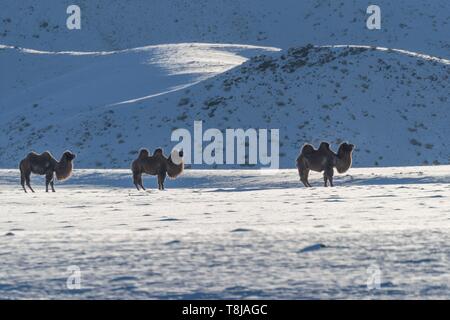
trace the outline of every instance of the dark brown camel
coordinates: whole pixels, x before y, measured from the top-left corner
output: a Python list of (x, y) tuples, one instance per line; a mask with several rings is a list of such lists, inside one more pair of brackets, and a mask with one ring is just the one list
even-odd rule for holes
[(31, 173), (39, 175), (45, 175), (46, 179), (46, 192), (48, 192), (48, 186), (50, 185), (53, 192), (55, 192), (54, 185), (54, 176), (56, 175), (57, 180), (64, 180), (70, 177), (73, 169), (73, 164), (72, 162), (76, 155), (69, 151), (64, 152), (59, 162), (47, 151), (40, 154), (33, 152), (30, 153), (20, 162), (19, 167), (21, 175), (21, 185), (26, 193), (25, 183), (32, 192), (34, 192), (30, 184), (30, 179)]
[(344, 173), (351, 167), (352, 161), (352, 153), (354, 149), (354, 145), (345, 142), (340, 145), (337, 154), (333, 152), (327, 142), (322, 142), (318, 150), (315, 150), (312, 145), (306, 143), (303, 147), (301, 153), (297, 159), (297, 166), (300, 178), (303, 184), (307, 187), (312, 187), (308, 180), (310, 170), (320, 172), (324, 171), (324, 186), (327, 187), (329, 182), (331, 187), (333, 184), (334, 166), (339, 173)]
[(164, 182), (167, 174), (171, 178), (175, 178), (181, 174), (184, 170), (183, 155), (183, 151), (178, 151), (174, 150), (168, 158), (165, 157), (161, 148), (157, 148), (154, 152), (152, 156), (149, 155), (149, 151), (146, 149), (141, 149), (137, 159), (132, 162), (133, 182), (137, 189), (140, 187), (144, 190), (146, 190), (143, 185), (142, 174), (145, 173), (151, 175), (156, 175), (158, 179), (158, 190), (164, 190)]

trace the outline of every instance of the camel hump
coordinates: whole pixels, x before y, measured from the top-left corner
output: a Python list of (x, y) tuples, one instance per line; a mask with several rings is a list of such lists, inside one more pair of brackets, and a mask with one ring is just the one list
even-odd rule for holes
[(29, 158), (34, 156), (38, 156), (40, 155), (36, 152), (34, 151), (30, 151), (32, 152), (29, 152), (25, 158)]
[(161, 156), (163, 155), (163, 150), (162, 148), (158, 148), (154, 150), (153, 155), (154, 156), (158, 156), (156, 155)]
[(30, 159), (40, 159), (49, 161), (53, 159), (54, 159), (52, 155), (49, 151), (45, 151), (40, 154), (34, 151), (33, 151), (29, 153), (28, 154), (26, 158)]
[(302, 149), (301, 153), (304, 154), (310, 154), (314, 152), (315, 151), (313, 146), (309, 144), (305, 144), (302, 148)]
[(141, 149), (140, 149), (139, 153), (138, 158), (145, 158), (149, 156), (149, 151), (147, 149), (143, 148)]
[(326, 151), (330, 150), (330, 144), (327, 142), (321, 142), (320, 147), (319, 145), (319, 150), (328, 150)]
[(42, 158), (46, 159), (50, 160), (48, 159), (53, 159), (53, 158), (52, 154), (48, 151), (44, 151), (41, 155)]

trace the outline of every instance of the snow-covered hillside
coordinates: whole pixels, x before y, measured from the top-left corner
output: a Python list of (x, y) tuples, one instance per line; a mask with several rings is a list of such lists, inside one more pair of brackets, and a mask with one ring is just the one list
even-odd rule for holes
[[(124, 104), (129, 104), (166, 94), (189, 86), (239, 65), (253, 55), (280, 50), (276, 48), (241, 45), (200, 44), (176, 44), (151, 46), (118, 51), (84, 52), (77, 51), (61, 52), (40, 51), (0, 45), (0, 62), (3, 73), (0, 78), (0, 86), (2, 94), (0, 98), (0, 126), (2, 133), (0, 140), (0, 149), (7, 153), (30, 148), (38, 149), (42, 147), (58, 151), (68, 145), (67, 139), (72, 133), (68, 130), (81, 126), (77, 117), (107, 110), (108, 113)], [(78, 150), (87, 138), (94, 138), (97, 144), (106, 141), (91, 136), (87, 127), (80, 141), (68, 147)], [(25, 140), (19, 141), (30, 128), (32, 133)], [(0, 166), (11, 166), (3, 157)], [(129, 127), (126, 131), (130, 133), (136, 131), (135, 127)], [(10, 154), (11, 163), (16, 161), (15, 156)], [(118, 144), (124, 143), (118, 135)], [(18, 150), (13, 145), (19, 146)]]
[[(450, 166), (353, 169), (346, 175), (336, 177), (336, 188), (322, 188), (321, 174), (313, 173), (310, 180), (316, 188), (301, 188), (296, 170), (282, 170), (275, 176), (264, 176), (253, 170), (189, 170), (179, 179), (166, 181), (167, 191), (156, 191), (156, 178), (145, 178), (145, 184), (153, 190), (138, 192), (133, 188), (129, 170), (76, 170), (72, 179), (56, 186), (57, 193), (44, 193), (43, 177), (32, 177), (35, 194), (25, 194), (19, 185), (18, 170), (0, 170), (1, 213), (0, 218), (0, 298), (48, 298), (71, 299), (93, 298), (146, 299), (150, 298), (189, 299), (212, 298), (232, 299), (257, 298), (282, 299), (305, 299), (332, 298), (347, 299), (396, 298), (447, 299), (450, 295), (448, 266), (450, 257)], [(81, 288), (70, 291), (66, 284), (71, 272), (69, 267), (78, 267), (81, 273)], [(379, 289), (373, 289), (367, 284), (379, 285)]]
[(66, 27), (66, 9), (74, 1), (32, 0), (3, 0), (0, 12), (0, 43), (44, 50), (106, 51), (169, 43), (196, 42), (250, 44), (285, 48), (313, 43), (318, 45), (335, 44), (362, 44), (405, 49), (447, 57), (450, 53), (450, 41), (448, 35), (450, 27), (450, 2), (446, 0), (377, 0), (375, 4), (381, 7), (382, 30), (373, 31), (366, 29), (367, 7), (373, 3), (362, 0), (286, 0), (272, 1), (250, 0), (243, 1), (235, 0), (134, 0), (130, 3), (119, 0), (77, 0), (76, 4), (80, 6), (82, 15), (82, 30), (70, 32)]
[[(282, 168), (292, 167), (300, 146), (306, 142), (316, 143), (326, 139), (334, 144), (346, 139), (357, 145), (355, 166), (411, 165), (449, 163), (449, 142), (445, 139), (449, 134), (449, 68), (450, 46), (448, 37), (450, 4), (448, 0), (420, 1), (416, 0), (378, 1), (382, 16), (382, 30), (367, 30), (366, 25), (368, 3), (361, 1), (304, 0), (262, 1), (209, 0), (205, 1), (133, 1), (133, 6), (120, 1), (78, 1), (82, 14), (82, 30), (67, 30), (66, 24), (68, 1), (2, 1), (0, 39), (0, 167), (16, 167), (18, 161), (30, 150), (42, 151), (46, 148), (57, 155), (68, 148), (78, 154), (76, 165), (82, 167), (127, 168), (141, 146), (171, 148), (170, 135), (175, 128), (192, 128), (194, 120), (204, 120), (204, 128), (280, 128)], [(377, 49), (364, 47), (340, 48), (339, 44), (376, 45)], [(400, 49), (409, 51), (384, 50), (380, 48)]]
[(292, 168), (299, 149), (306, 141), (317, 144), (324, 139), (336, 144), (345, 139), (357, 145), (355, 166), (411, 165), (449, 163), (450, 109), (450, 61), (403, 51), (371, 47), (318, 47), (308, 46), (279, 51), (273, 48), (222, 45), (186, 44), (140, 48), (109, 54), (45, 53), (5, 47), (0, 53), (1, 58), (18, 68), (5, 67), (6, 73), (2, 80), (1, 117), (0, 167), (13, 167), (31, 149), (39, 151), (49, 149), (58, 154), (68, 148), (80, 155), (75, 164), (80, 167), (128, 167), (140, 147), (145, 146), (152, 149), (162, 145), (167, 151), (175, 144), (170, 142), (171, 132), (177, 128), (192, 129), (194, 120), (204, 120), (204, 128), (280, 128), (281, 167)]

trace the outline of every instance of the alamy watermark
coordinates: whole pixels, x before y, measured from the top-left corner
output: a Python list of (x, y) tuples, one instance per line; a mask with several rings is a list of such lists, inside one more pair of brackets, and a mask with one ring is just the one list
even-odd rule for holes
[(380, 30), (381, 28), (381, 8), (377, 5), (371, 5), (367, 7), (366, 13), (371, 15), (366, 19), (366, 25), (369, 30)]
[(382, 275), (380, 267), (376, 264), (372, 264), (367, 268), (366, 273), (368, 274), (367, 283), (366, 281), (367, 286), (367, 290), (371, 291), (373, 290), (377, 290), (381, 289), (381, 275)]
[(172, 149), (183, 150), (184, 154), (183, 158), (186, 164), (227, 165), (232, 165), (236, 164), (240, 165), (257, 166), (267, 169), (279, 169), (279, 129), (257, 129), (251, 128), (245, 129), (241, 128), (231, 129), (226, 129), (224, 133), (220, 130), (216, 128), (209, 128), (203, 132), (203, 121), (194, 121), (193, 132), (185, 128), (180, 128), (173, 131), (171, 135), (171, 141), (179, 143)]
[(72, 290), (77, 290), (81, 289), (81, 269), (77, 266), (76, 265), (72, 265), (67, 268), (67, 273), (68, 271), (69, 275), (66, 281), (66, 283), (67, 289)]
[(71, 5), (67, 7), (66, 12), (69, 16), (66, 21), (66, 25), (69, 30), (80, 30), (81, 28), (81, 10), (79, 6), (77, 5)]

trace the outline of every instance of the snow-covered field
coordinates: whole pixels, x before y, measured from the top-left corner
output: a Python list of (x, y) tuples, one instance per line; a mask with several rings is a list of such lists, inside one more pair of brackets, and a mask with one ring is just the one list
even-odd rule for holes
[[(321, 174), (312, 174), (310, 180), (315, 187), (310, 189), (301, 187), (295, 170), (281, 170), (277, 175), (265, 175), (256, 170), (188, 170), (180, 179), (167, 181), (165, 191), (155, 191), (156, 178), (146, 178), (144, 183), (153, 189), (146, 192), (133, 190), (128, 170), (76, 170), (70, 181), (56, 186), (57, 193), (44, 193), (43, 178), (34, 176), (31, 181), (37, 192), (25, 194), (20, 188), (17, 170), (0, 170), (0, 298), (237, 298), (364, 298), (450, 298), (450, 166), (377, 168), (356, 168), (336, 178), (336, 188), (322, 188)], [(66, 285), (70, 265), (81, 269), (81, 290), (69, 290)], [(368, 290), (367, 283), (379, 276), (381, 289)]]

